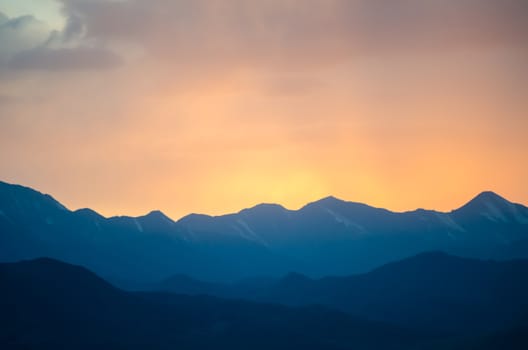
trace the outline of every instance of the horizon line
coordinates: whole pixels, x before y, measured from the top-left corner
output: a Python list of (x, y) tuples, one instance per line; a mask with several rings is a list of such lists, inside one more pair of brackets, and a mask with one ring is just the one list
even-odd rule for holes
[(144, 214), (135, 216), (127, 215), (116, 215), (106, 216), (89, 207), (82, 207), (75, 209), (70, 209), (52, 195), (28, 186), (8, 182), (0, 180), (0, 184), (11, 186), (19, 187), (36, 192), (44, 196), (48, 196), (67, 210), (71, 212), (76, 212), (84, 210), (89, 210), (106, 219), (119, 218), (139, 218), (146, 217), (153, 214), (158, 213), (175, 223), (180, 221), (190, 216), (202, 216), (215, 218), (239, 214), (244, 211), (254, 209), (260, 206), (276, 206), (288, 212), (298, 212), (311, 205), (319, 203), (326, 200), (333, 200), (344, 203), (361, 205), (369, 207), (373, 209), (384, 210), (393, 213), (399, 214), (410, 213), (418, 211), (424, 211), (448, 214), (458, 210), (464, 207), (478, 198), (484, 195), (492, 195), (510, 203), (516, 205), (527, 206), (522, 203), (511, 202), (511, 201), (491, 190), (485, 190), (478, 193), (469, 200), (460, 206), (447, 211), (442, 211), (434, 209), (428, 209), (421, 207), (409, 210), (400, 211), (392, 210), (385, 208), (371, 205), (366, 203), (346, 200), (337, 197), (333, 195), (329, 195), (309, 202), (296, 209), (290, 209), (279, 203), (262, 202), (243, 208), (235, 212), (229, 212), (217, 215), (213, 215), (196, 212), (191, 212), (182, 216), (175, 220), (160, 209), (153, 209)]

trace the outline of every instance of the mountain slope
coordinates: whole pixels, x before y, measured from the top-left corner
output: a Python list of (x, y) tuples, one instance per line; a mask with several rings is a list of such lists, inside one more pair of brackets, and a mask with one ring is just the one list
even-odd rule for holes
[(402, 259), (425, 251), (438, 250), (465, 257), (504, 259), (528, 257), (528, 207), (511, 203), (491, 192), (484, 192), (461, 208), (448, 213), (425, 210), (397, 213), (359, 203), (347, 202), (330, 197), (309, 204), (299, 210), (293, 211), (274, 204), (263, 204), (232, 214), (216, 217), (192, 214), (175, 222), (157, 210), (141, 217), (118, 217), (106, 218), (89, 209), (71, 211), (49, 196), (25, 187), (0, 182), (0, 261), (15, 261), (21, 259), (48, 256), (85, 266), (121, 285), (132, 286), (134, 282), (149, 283), (174, 274), (184, 274), (205, 280), (224, 281), (259, 275), (279, 276), (291, 271), (297, 271), (312, 277), (361, 273), (395, 260)]
[(314, 276), (318, 276), (364, 272), (393, 260), (401, 259), (425, 251), (440, 250), (457, 255), (478, 258), (490, 258), (503, 259), (528, 257), (528, 231), (528, 207), (511, 203), (491, 192), (484, 192), (459, 209), (446, 213), (420, 209), (412, 212), (397, 213), (359, 203), (347, 202), (330, 197), (309, 204), (297, 211), (288, 210), (278, 206), (262, 205), (233, 214), (217, 217), (191, 215), (178, 221), (197, 236), (205, 232), (211, 237), (226, 235), (233, 237), (243, 235), (272, 249), (279, 254), (289, 256), (303, 264), (303, 270), (293, 269)]
[(133, 294), (118, 290), (85, 269), (49, 259), (39, 259), (20, 263), (0, 264), (0, 345), (1, 349), (55, 349), (59, 348), (78, 349), (195, 349), (223, 348), (228, 349), (366, 349), (379, 348), (410, 349), (435, 339), (380, 323), (357, 320), (341, 313), (319, 308), (306, 308), (300, 309), (238, 301), (229, 301), (207, 297), (190, 297), (151, 293)]
[[(231, 278), (252, 274), (260, 270), (277, 273), (283, 271), (282, 266), (296, 266), (288, 259), (277, 256), (267, 248), (250, 240), (220, 235), (214, 240), (208, 240), (204, 237), (192, 235), (187, 228), (173, 221), (160, 212), (155, 211), (141, 217), (116, 217), (106, 218), (89, 209), (70, 211), (50, 196), (25, 187), (0, 182), (0, 261), (14, 261), (42, 256), (48, 256), (85, 266), (121, 285), (132, 286), (134, 281), (145, 282), (158, 280), (163, 277), (180, 272), (212, 278)], [(249, 263), (243, 266), (231, 258), (234, 254)]]
[(483, 261), (456, 257), (437, 252), (425, 253), (397, 262), (385, 265), (366, 274), (347, 277), (330, 277), (314, 280), (298, 274), (290, 274), (256, 296), (257, 299), (293, 305), (321, 304), (376, 320), (394, 323), (407, 327), (452, 332), (485, 331), (504, 329), (516, 324), (528, 311), (528, 260), (498, 261)]
[(196, 295), (212, 295), (231, 298), (240, 298), (291, 305), (324, 305), (370, 319), (396, 324), (410, 328), (459, 333), (491, 331), (508, 328), (528, 314), (528, 260), (496, 261), (486, 261), (455, 257), (439, 252), (429, 252), (386, 265), (365, 274), (342, 277), (327, 277), (320, 279), (312, 279), (298, 273), (291, 273), (280, 279), (247, 281), (233, 284), (208, 283), (177, 275), (150, 288), (173, 293)]

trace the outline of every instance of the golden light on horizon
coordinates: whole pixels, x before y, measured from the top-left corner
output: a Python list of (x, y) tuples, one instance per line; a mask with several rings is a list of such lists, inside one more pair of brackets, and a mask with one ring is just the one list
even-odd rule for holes
[[(51, 194), (71, 208), (91, 207), (105, 215), (140, 215), (157, 208), (176, 219), (191, 212), (218, 214), (233, 212), (263, 202), (278, 203), (293, 209), (328, 195), (398, 211), (422, 207), (446, 211), (456, 208), (483, 190), (493, 190), (513, 201), (528, 203), (528, 166), (527, 157), (528, 57), (523, 6), (514, 11), (497, 1), (487, 0), (488, 5), (452, 3), (458, 11), (452, 12), (440, 2), (409, 1), (398, 13), (383, 14), (371, 9), (368, 1), (314, 1), (311, 8), (300, 2), (264, 1), (249, 7), (235, 1), (227, 1), (213, 11), (205, 0), (179, 4), (133, 1), (118, 3), (64, 3), (64, 14), (82, 13), (82, 32), (67, 28), (48, 41), (52, 28), (43, 21), (29, 22), (17, 32), (0, 33), (0, 40), (8, 39), (0, 49), (0, 180), (26, 185)], [(180, 16), (174, 19), (155, 8), (168, 6)], [(112, 13), (120, 13), (119, 21), (110, 20)], [(444, 26), (444, 18), (452, 20), (449, 29)]]

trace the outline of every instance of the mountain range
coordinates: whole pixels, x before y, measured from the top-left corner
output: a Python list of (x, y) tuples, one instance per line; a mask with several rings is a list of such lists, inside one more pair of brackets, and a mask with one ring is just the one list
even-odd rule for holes
[[(515, 313), (509, 306), (518, 301), (521, 294), (525, 299), (527, 262), (497, 263), (455, 258), (436, 253), (428, 253), (380, 268), (371, 275), (340, 281), (315, 281), (289, 275), (274, 287), (275, 298), (278, 294), (302, 297), (296, 303), (304, 305), (296, 307), (236, 299), (223, 299), (205, 295), (193, 296), (160, 292), (129, 292), (118, 289), (85, 268), (46, 258), (0, 264), (0, 348), (7, 350), (35, 349), (40, 350), (62, 349), (83, 350), (94, 349), (247, 349), (409, 349), (476, 350), (499, 349), (525, 349), (528, 344), (528, 323), (526, 303), (520, 303)], [(339, 297), (348, 294), (347, 305), (365, 303), (361, 317), (322, 306), (303, 304), (309, 300), (331, 297), (332, 289)], [(467, 281), (460, 290), (459, 276), (481, 277), (492, 269), (497, 271), (490, 280), (508, 283), (492, 295), (473, 289), (486, 284), (480, 281), (473, 285)], [(376, 302), (371, 304), (369, 300), (383, 301), (390, 318), (395, 310), (401, 315), (391, 324), (374, 320), (369, 315), (380, 314)], [(435, 322), (440, 328), (423, 327), (412, 308), (421, 308), (423, 299), (437, 295), (421, 313), (431, 312), (428, 326)], [(487, 330), (475, 328), (472, 322), (482, 315), (488, 316), (495, 312), (501, 320)], [(467, 270), (452, 278), (447, 274), (429, 287), (427, 283), (435, 280), (438, 272), (452, 272), (457, 266)], [(444, 325), (458, 316), (465, 316), (457, 321), (458, 333), (446, 332)], [(402, 305), (390, 305), (401, 302), (403, 293), (420, 291), (426, 291), (425, 295), (409, 294)], [(411, 278), (413, 270), (430, 270), (435, 274), (428, 278), (422, 272)], [(512, 300), (501, 299), (508, 287), (514, 287)], [(494, 295), (490, 300), (491, 311), (481, 308), (483, 300)], [(446, 281), (453, 284), (454, 288), (445, 286), (432, 293), (434, 288)], [(399, 286), (396, 291), (385, 293), (395, 286), (395, 280), (410, 286)], [(465, 298), (475, 292), (476, 304)], [(372, 288), (373, 296), (364, 294), (365, 288)], [(384, 293), (379, 281), (388, 282)], [(469, 317), (466, 308), (476, 313)], [(462, 293), (460, 299), (450, 292)], [(517, 277), (521, 282), (510, 284)], [(510, 315), (507, 323), (504, 315)], [(443, 308), (443, 315), (437, 312)], [(462, 299), (465, 304), (457, 304)]]
[(0, 182), (0, 348), (9, 350), (36, 349), (195, 349), (223, 348), (234, 349), (526, 349), (528, 343), (528, 207), (512, 203), (492, 192), (483, 192), (460, 208), (447, 213), (422, 209), (401, 213), (328, 197), (309, 204), (298, 210), (289, 210), (275, 204), (262, 204), (233, 214), (218, 216), (191, 214), (175, 222), (158, 210), (141, 217), (105, 217), (90, 209), (70, 210), (52, 197), (29, 188)]
[(84, 350), (97, 349), (235, 349), (366, 349), (379, 348), (410, 349), (423, 342), (431, 342), (434, 338), (394, 326), (355, 318), (344, 313), (316, 307), (294, 308), (236, 300), (225, 300), (204, 296), (196, 297), (156, 293), (133, 293), (119, 290), (86, 269), (47, 258), (0, 265), (0, 348), (7, 350), (35, 349), (39, 350), (64, 349)]
[(223, 282), (258, 276), (277, 277), (293, 271), (314, 278), (332, 275), (347, 275), (366, 272), (387, 263), (428, 251), (440, 251), (463, 257), (486, 259), (508, 259), (528, 257), (528, 207), (512, 203), (492, 192), (483, 192), (460, 208), (447, 213), (421, 209), (400, 213), (330, 197), (308, 204), (298, 210), (289, 210), (277, 204), (262, 204), (230, 215), (214, 216), (191, 214), (175, 222), (158, 210), (141, 217), (114, 217), (106, 218), (90, 209), (70, 210), (52, 197), (26, 187), (0, 182), (0, 261), (8, 262), (45, 256), (84, 266), (116, 284), (127, 287), (145, 283), (152, 283), (176, 274), (181, 274), (204, 280)]
[(229, 284), (205, 282), (181, 275), (173, 276), (151, 286), (150, 290), (189, 295), (212, 295), (224, 298), (243, 299), (294, 306), (322, 305), (370, 320), (388, 323), (415, 330), (453, 334), (472, 332), (483, 332), (499, 329), (507, 329), (521, 322), (528, 314), (528, 260), (515, 260), (501, 261), (461, 258), (439, 252), (426, 252), (406, 259), (386, 264), (367, 273), (355, 275), (313, 279), (297, 273), (290, 273), (283, 277), (274, 279), (248, 279)]

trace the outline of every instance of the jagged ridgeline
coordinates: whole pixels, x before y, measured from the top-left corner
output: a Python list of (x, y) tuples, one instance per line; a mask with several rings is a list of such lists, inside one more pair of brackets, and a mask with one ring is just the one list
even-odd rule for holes
[(365, 272), (388, 262), (433, 250), (454, 254), (462, 257), (504, 259), (528, 257), (528, 207), (512, 203), (492, 192), (483, 192), (460, 208), (447, 213), (421, 209), (409, 212), (399, 213), (330, 197), (309, 204), (298, 210), (289, 210), (274, 204), (262, 204), (233, 214), (216, 217), (192, 214), (175, 222), (157, 210), (140, 217), (104, 217), (89, 209), (70, 211), (50, 196), (23, 186), (0, 183), (0, 260), (8, 261), (45, 256), (85, 266), (116, 283), (123, 285), (156, 281), (174, 274), (183, 274), (206, 280), (227, 281), (252, 276), (278, 276), (295, 271), (314, 278), (329, 275), (344, 275)]

